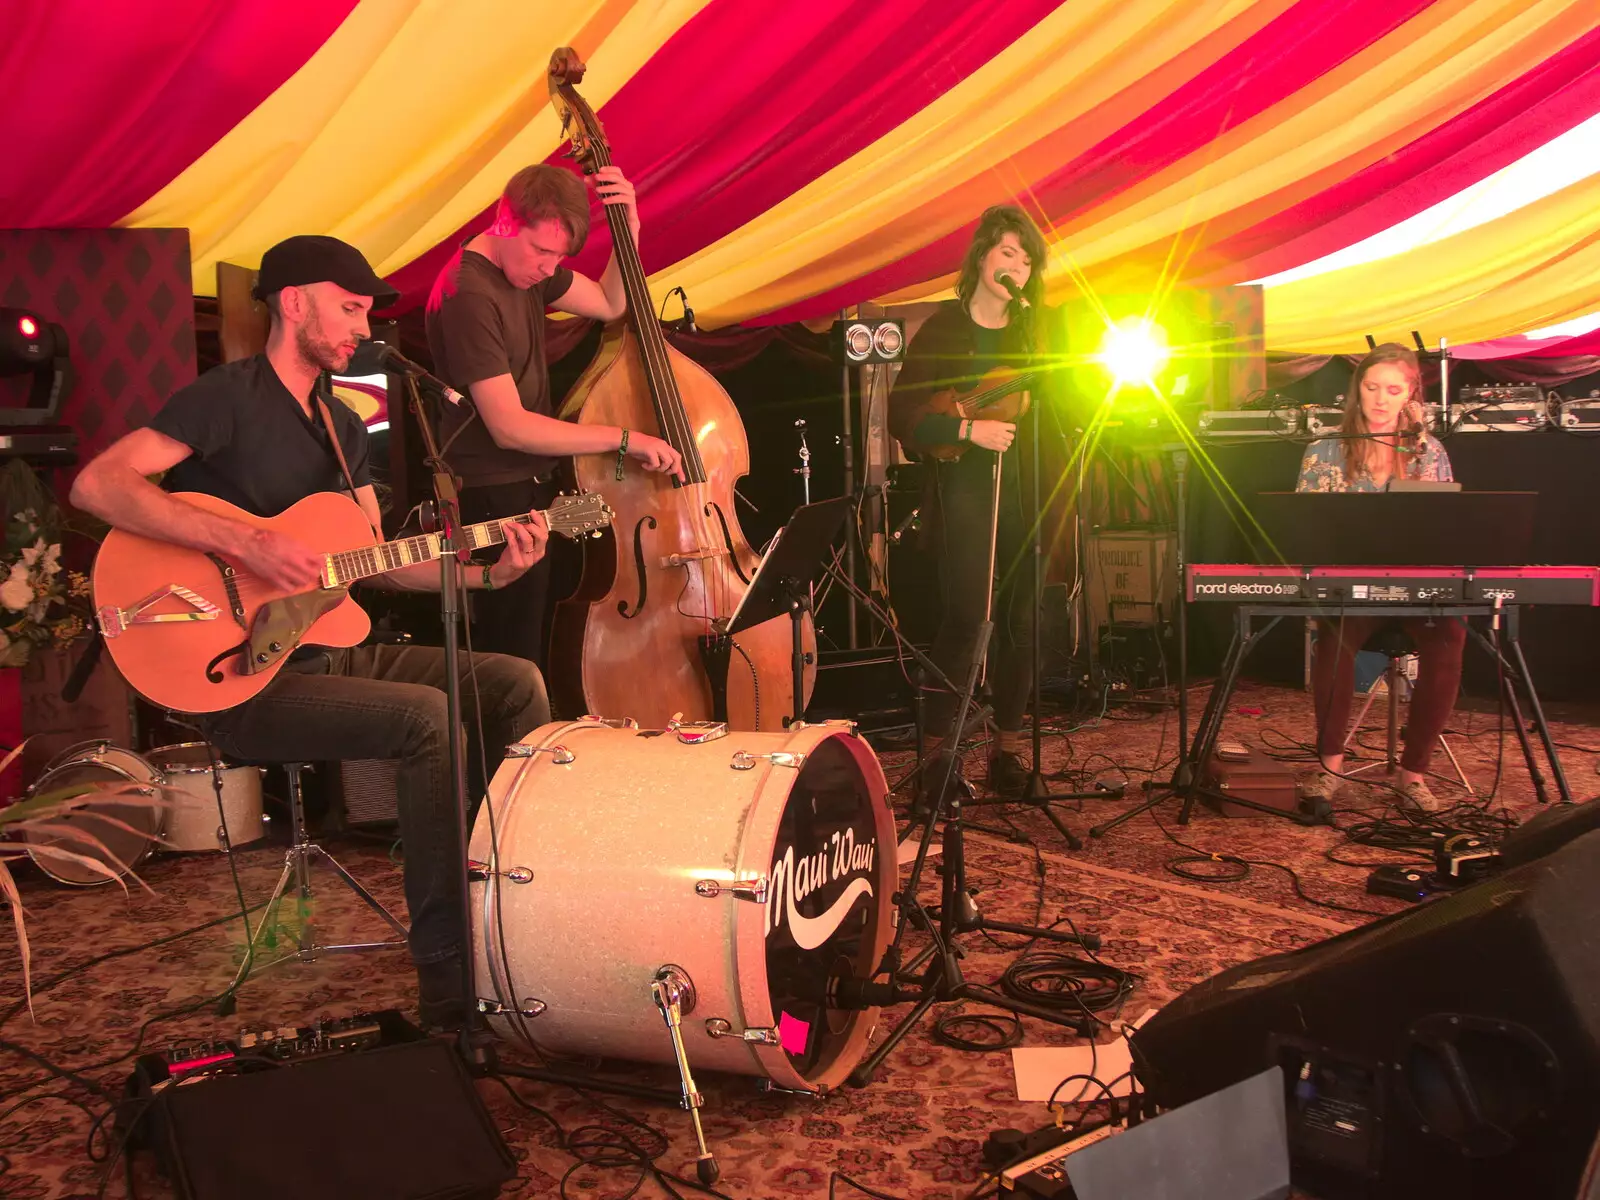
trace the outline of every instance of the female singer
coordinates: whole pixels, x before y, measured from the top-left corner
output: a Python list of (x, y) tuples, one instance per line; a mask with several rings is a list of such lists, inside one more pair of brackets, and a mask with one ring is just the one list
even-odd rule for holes
[[(1355, 368), (1339, 437), (1312, 442), (1303, 459), (1296, 491), (1373, 492), (1386, 490), (1393, 478), (1442, 482), (1454, 480), (1449, 459), (1440, 441), (1425, 433), (1418, 360), (1410, 349), (1392, 342), (1375, 348)], [(1428, 812), (1439, 807), (1425, 779), (1435, 746), (1449, 718), (1459, 686), (1466, 629), (1461, 618), (1416, 618), (1398, 621), (1416, 645), (1419, 663), (1397, 783), (1409, 804)], [(1320, 770), (1301, 783), (1301, 794), (1308, 800), (1330, 802), (1340, 786), (1353, 692), (1353, 660), (1363, 645), (1389, 619), (1352, 614), (1333, 622), (1319, 619), (1312, 673)]]
[[(956, 461), (925, 460), (930, 474), (923, 510), (926, 534), (939, 553), (943, 612), (930, 657), (959, 689), (965, 682), (991, 591), (989, 562), (996, 462), (1003, 460), (995, 565), (994, 632), (989, 647), (989, 677), (998, 736), (989, 756), (989, 785), (1000, 794), (1021, 794), (1029, 778), (1020, 756), (1023, 718), (1032, 682), (1031, 559), (1027, 554), (1026, 449), (1011, 453), (1018, 426), (1005, 420), (966, 420), (928, 410), (933, 396), (951, 389), (970, 391), (984, 374), (1000, 365), (1024, 366), (1034, 350), (1033, 314), (1042, 294), (1035, 268), (1043, 263), (1047, 247), (1029, 216), (1017, 208), (997, 205), (984, 213), (959, 270), (956, 299), (944, 305), (917, 331), (890, 398), (890, 430), (913, 459), (934, 445), (967, 443), (967, 451)], [(937, 783), (958, 747), (940, 747), (954, 720), (959, 697), (940, 688), (931, 697), (925, 714), (934, 751), (923, 778)], [(1002, 277), (1018, 287), (1027, 304), (1014, 300)]]

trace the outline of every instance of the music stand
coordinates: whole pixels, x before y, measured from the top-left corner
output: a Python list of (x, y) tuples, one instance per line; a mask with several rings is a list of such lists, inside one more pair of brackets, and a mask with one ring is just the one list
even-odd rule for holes
[[(722, 635), (727, 638), (785, 613), (790, 616), (792, 635), (792, 681), (795, 712), (784, 720), (785, 727), (801, 719), (804, 707), (804, 669), (807, 657), (803, 642), (804, 615), (811, 610), (811, 588), (854, 501), (849, 495), (798, 507), (768, 550)], [(718, 688), (714, 680), (714, 695), (720, 694), (722, 714), (718, 719), (726, 719), (726, 675)]]

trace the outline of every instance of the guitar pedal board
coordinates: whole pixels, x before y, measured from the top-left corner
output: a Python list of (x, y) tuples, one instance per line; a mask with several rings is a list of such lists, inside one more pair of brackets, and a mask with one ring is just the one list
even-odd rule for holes
[(235, 1069), (264, 1061), (281, 1065), (418, 1039), (423, 1035), (397, 1010), (382, 1010), (329, 1019), (318, 1017), (311, 1025), (242, 1030), (236, 1038), (179, 1043), (140, 1058), (135, 1076), (142, 1076), (144, 1085), (152, 1094), (207, 1073)]

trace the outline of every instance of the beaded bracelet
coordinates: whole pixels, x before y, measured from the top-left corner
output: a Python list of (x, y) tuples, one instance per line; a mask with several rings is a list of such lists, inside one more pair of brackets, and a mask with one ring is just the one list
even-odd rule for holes
[(630, 430), (623, 427), (618, 451), (615, 472), (615, 479), (620, 482), (624, 477), (624, 466), (629, 443)]

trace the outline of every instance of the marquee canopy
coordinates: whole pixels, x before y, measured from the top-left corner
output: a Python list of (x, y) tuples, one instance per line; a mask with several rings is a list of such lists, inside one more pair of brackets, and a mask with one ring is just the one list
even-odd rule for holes
[[(1050, 294), (1245, 282), (1317, 259), (1430, 207), (1600, 112), (1600, 7), (1592, 0), (994, 0), (788, 0), (169, 0), (164, 4), (58, 0), (11, 7), (12, 35), (0, 49), (0, 119), (9, 158), (0, 187), (0, 227), (177, 226), (191, 230), (197, 292), (213, 291), (218, 260), (253, 265), (268, 245), (294, 232), (329, 232), (355, 243), (416, 303), (453, 245), (478, 228), (507, 177), (528, 161), (560, 161), (561, 132), (543, 81), (551, 49), (572, 44), (590, 66), (582, 91), (605, 123), (616, 160), (637, 184), (644, 223), (642, 253), (657, 293), (684, 286), (704, 326), (813, 318), (857, 302), (922, 300), (946, 292), (978, 213), (998, 201), (1022, 203), (1051, 235)], [(1592, 175), (1476, 229), (1417, 250), (1268, 289), (1268, 349), (1331, 352), (1418, 328), (1456, 343), (1515, 334), (1600, 310), (1600, 176)], [(609, 249), (599, 222), (578, 264), (597, 271)]]

